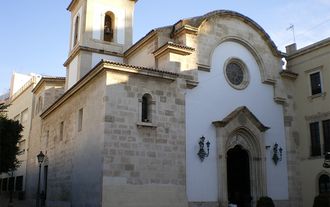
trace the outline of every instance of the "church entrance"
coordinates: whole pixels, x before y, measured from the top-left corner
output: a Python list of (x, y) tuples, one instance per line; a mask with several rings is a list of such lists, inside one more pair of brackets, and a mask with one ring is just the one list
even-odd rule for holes
[(250, 170), (249, 157), (248, 152), (238, 145), (233, 148), (227, 151), (227, 179), (228, 199), (229, 203), (235, 204), (239, 207), (251, 207), (251, 201), (252, 201), (250, 185)]

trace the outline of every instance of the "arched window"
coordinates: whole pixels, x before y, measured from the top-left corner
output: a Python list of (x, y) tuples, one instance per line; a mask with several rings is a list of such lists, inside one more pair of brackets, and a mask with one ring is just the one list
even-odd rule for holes
[(74, 28), (73, 45), (74, 46), (77, 44), (78, 40), (79, 25), (79, 16), (77, 16), (75, 22)]
[(142, 111), (141, 115), (142, 113), (141, 121), (144, 122), (151, 122), (151, 108), (152, 98), (150, 94), (144, 94), (142, 98)]
[(104, 25), (104, 41), (112, 42), (114, 37), (114, 14), (112, 12), (108, 12), (105, 14)]
[(326, 192), (330, 192), (330, 179), (328, 175), (324, 174), (322, 174), (319, 178), (319, 194), (326, 193)]

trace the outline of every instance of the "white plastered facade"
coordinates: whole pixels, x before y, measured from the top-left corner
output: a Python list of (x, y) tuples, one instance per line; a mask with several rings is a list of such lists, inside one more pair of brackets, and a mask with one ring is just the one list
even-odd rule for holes
[[(285, 140), (283, 116), (283, 110), (282, 106), (274, 101), (274, 90), (272, 85), (262, 83), (260, 67), (248, 48), (236, 41), (225, 41), (216, 46), (211, 57), (211, 65), (210, 72), (199, 71), (198, 75), (199, 83), (196, 88), (187, 91), (186, 98), (187, 156), (187, 191), (189, 201), (216, 201), (222, 196), (219, 196), (221, 189), (226, 191), (226, 183), (217, 175), (221, 175), (220, 170), (224, 168), (218, 160), (220, 154), (224, 160), (226, 151), (219, 153), (220, 149), (217, 148), (217, 143), (221, 140), (217, 140), (216, 129), (212, 122), (223, 119), (238, 107), (245, 106), (265, 125), (271, 128), (264, 133), (263, 140), (259, 140), (262, 145), (260, 147), (265, 157), (266, 175), (265, 173), (267, 195), (271, 197), (275, 200), (288, 200), (288, 184), (286, 160), (285, 154), (280, 162), (276, 166), (272, 159), (272, 147), (266, 150), (266, 146), (272, 146), (277, 143), (285, 150)], [(245, 63), (249, 74), (249, 84), (245, 89), (241, 90), (235, 89), (228, 84), (224, 74), (224, 69), (226, 61), (232, 58), (236, 58)], [(209, 140), (211, 144), (209, 157), (203, 162), (200, 161), (197, 154), (199, 148), (197, 144), (200, 136), (204, 136)]]

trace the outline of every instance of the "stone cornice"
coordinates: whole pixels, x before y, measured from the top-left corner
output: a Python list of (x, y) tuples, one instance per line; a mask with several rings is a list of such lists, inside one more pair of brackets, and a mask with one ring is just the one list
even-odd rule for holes
[(273, 99), (276, 103), (284, 105), (286, 103), (286, 99), (282, 97), (274, 97)]
[(102, 54), (110, 55), (120, 57), (124, 57), (124, 55), (122, 54), (109, 51), (103, 50), (98, 49), (85, 46), (76, 46), (71, 52), (69, 55), (68, 59), (64, 62), (63, 66), (67, 67), (70, 63), (76, 56), (80, 51), (84, 51), (97, 53)]
[(298, 77), (298, 74), (288, 70), (282, 70), (280, 73), (280, 75), (281, 77), (289, 79), (294, 80)]
[(235, 118), (240, 114), (242, 114), (248, 118), (261, 132), (264, 132), (270, 128), (262, 124), (250, 110), (245, 106), (242, 106), (237, 108), (223, 119), (219, 121), (217, 121), (211, 122), (217, 127), (225, 127), (229, 122)]
[(179, 74), (171, 72), (160, 70), (152, 68), (148, 68), (144, 67), (136, 66), (125, 64), (114, 62), (103, 60), (98, 64), (103, 63), (105, 68), (119, 71), (137, 74), (150, 76), (163, 79), (174, 80), (179, 77)]
[(186, 84), (188, 89), (191, 89), (195, 87), (200, 83), (197, 81), (186, 79)]
[(72, 0), (68, 6), (67, 9), (68, 11), (72, 11), (73, 6), (79, 1), (77, 0)]
[(95, 78), (99, 74), (103, 72), (110, 71), (114, 71), (134, 74), (138, 75), (142, 75), (166, 80), (175, 81), (179, 76), (179, 74), (174, 73), (155, 69), (136, 66), (102, 60), (98, 64), (68, 90), (48, 108), (40, 115), (43, 119), (49, 115), (66, 101), (84, 86)]
[(40, 116), (42, 119), (46, 118), (46, 117), (60, 106), (67, 100), (72, 96), (85, 85), (97, 75), (101, 72), (102, 66), (101, 64), (98, 64), (95, 68), (88, 73), (82, 78), (74, 85), (68, 90), (58, 99), (50, 106), (43, 112), (42, 112)]
[(178, 36), (184, 34), (190, 34), (197, 35), (198, 33), (198, 28), (188, 25), (184, 25), (178, 28), (177, 29), (175, 24), (174, 26), (174, 30), (172, 34), (172, 36)]
[[(68, 11), (72, 11), (72, 9), (75, 4), (78, 0), (71, 0), (71, 1), (67, 8)], [(133, 1), (137, 2), (139, 0), (131, 0), (129, 1)]]
[(166, 43), (155, 51), (153, 53), (156, 58), (157, 58), (165, 54), (166, 53), (173, 53), (181, 55), (189, 55), (196, 50), (194, 48), (183, 45), (172, 43), (174, 42), (168, 42)]
[(208, 65), (197, 63), (198, 68), (196, 68), (200, 71), (209, 72), (211, 71), (211, 67)]
[(267, 32), (258, 24), (254, 21), (248, 17), (237, 12), (232, 11), (228, 10), (215, 10), (217, 11), (210, 12), (202, 16), (195, 17), (181, 20), (177, 22), (174, 26), (176, 28), (180, 28), (186, 25), (188, 25), (193, 28), (199, 28), (202, 24), (202, 23), (215, 16), (228, 17), (230, 17), (238, 19), (252, 27), (256, 32), (260, 34), (260, 35), (268, 45), (274, 55), (278, 57), (282, 57), (286, 55), (286, 54), (278, 50), (275, 44), (271, 39)]
[(62, 82), (64, 87), (65, 77), (42, 77), (40, 81), (38, 83), (33, 89), (32, 92), (35, 93), (39, 90), (44, 83), (49, 82)]

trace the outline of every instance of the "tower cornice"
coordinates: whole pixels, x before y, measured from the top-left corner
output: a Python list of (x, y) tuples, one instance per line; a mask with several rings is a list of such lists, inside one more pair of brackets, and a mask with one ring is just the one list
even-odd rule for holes
[[(80, 1), (78, 0), (71, 0), (71, 1), (67, 8), (68, 11), (72, 11), (72, 9), (76, 2)], [(134, 1), (135, 3), (139, 1), (137, 0), (131, 0), (129, 1)]]

